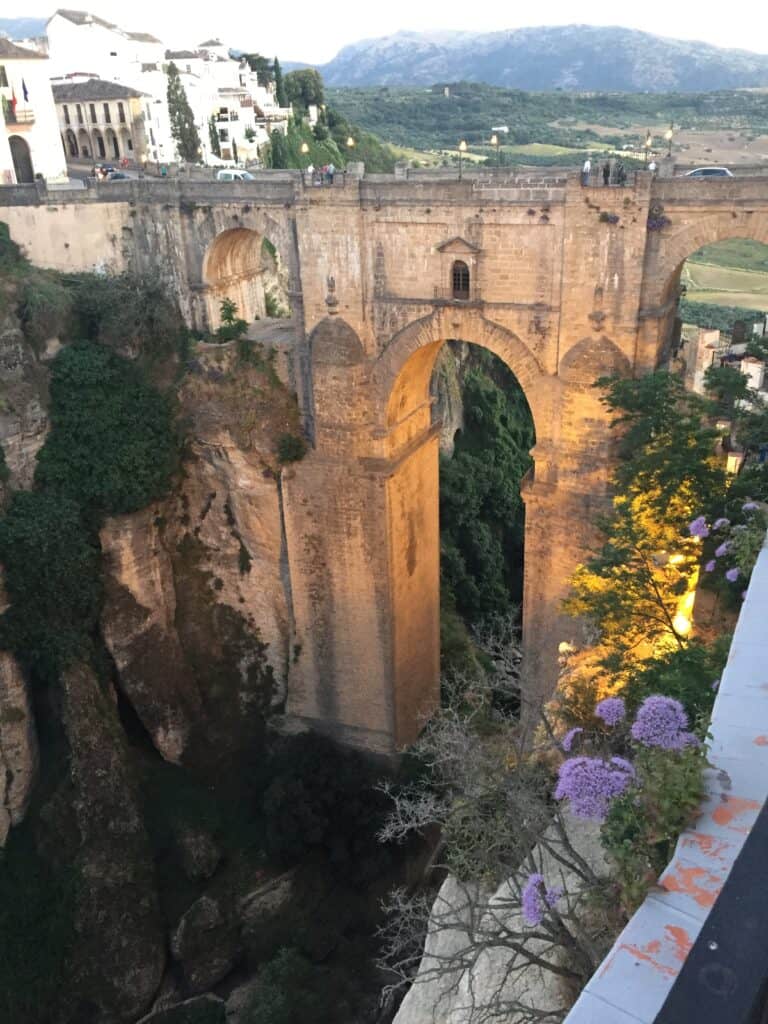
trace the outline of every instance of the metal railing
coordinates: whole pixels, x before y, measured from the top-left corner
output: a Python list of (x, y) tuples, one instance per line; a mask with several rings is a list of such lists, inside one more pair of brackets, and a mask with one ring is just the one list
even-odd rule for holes
[(759, 814), (662, 1007), (654, 1020), (655, 1024), (767, 1024), (768, 1014), (768, 888), (765, 884), (765, 866), (768, 861), (768, 802)]
[(479, 289), (475, 283), (471, 282), (469, 288), (464, 290), (459, 290), (455, 289), (451, 286), (434, 286), (434, 300), (442, 302), (469, 303), (480, 301), (480, 293)]
[(35, 122), (35, 115), (33, 110), (29, 109), (19, 110), (13, 111), (9, 105), (4, 111), (4, 117), (6, 124), (31, 124)]

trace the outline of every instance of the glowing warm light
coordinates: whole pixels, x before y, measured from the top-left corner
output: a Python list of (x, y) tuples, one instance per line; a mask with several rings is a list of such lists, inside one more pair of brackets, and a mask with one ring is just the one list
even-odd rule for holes
[(673, 619), (673, 626), (677, 635), (684, 636), (690, 632), (692, 624), (691, 620), (681, 612), (678, 612)]
[(459, 152), (463, 153), (467, 152), (467, 144), (465, 140), (461, 140), (458, 146)]
[(744, 458), (744, 452), (732, 452), (727, 455), (726, 466), (726, 472), (731, 475), (734, 475), (738, 473)]
[(685, 556), (682, 554), (673, 554), (669, 559), (669, 564), (673, 565), (677, 565), (682, 564), (685, 560)]

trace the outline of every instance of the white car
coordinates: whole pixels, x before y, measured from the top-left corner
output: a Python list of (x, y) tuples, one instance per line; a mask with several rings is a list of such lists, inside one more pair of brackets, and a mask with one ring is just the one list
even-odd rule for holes
[(233, 169), (225, 169), (217, 171), (216, 181), (252, 181), (256, 180), (254, 175), (245, 170)]
[(726, 177), (732, 177), (734, 176), (730, 170), (724, 167), (699, 167), (686, 172), (684, 176), (693, 177), (699, 179), (703, 178)]

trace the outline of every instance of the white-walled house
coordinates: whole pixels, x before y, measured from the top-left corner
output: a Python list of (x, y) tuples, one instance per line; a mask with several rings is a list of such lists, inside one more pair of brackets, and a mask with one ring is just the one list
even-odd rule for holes
[(2, 107), (2, 132), (0, 136), (0, 184), (31, 183), (37, 174), (49, 181), (58, 182), (67, 180), (66, 163), (50, 81), (50, 62), (42, 53), (26, 50), (4, 38), (0, 38), (0, 103)]

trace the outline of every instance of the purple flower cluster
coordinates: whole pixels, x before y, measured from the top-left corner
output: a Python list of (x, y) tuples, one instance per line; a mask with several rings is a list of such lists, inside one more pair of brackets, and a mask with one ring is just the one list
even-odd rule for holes
[(662, 748), (668, 750), (678, 750), (696, 739), (688, 731), (688, 719), (682, 704), (674, 698), (660, 695), (654, 695), (647, 698), (640, 707), (631, 729), (632, 738), (645, 746)]
[(709, 534), (709, 529), (707, 525), (705, 516), (701, 515), (690, 523), (688, 528), (691, 536), (702, 539), (706, 538)]
[(759, 508), (759, 504), (753, 501), (749, 501), (742, 505), (742, 511), (753, 511)]
[(719, 517), (713, 524), (713, 530), (719, 530), (724, 528), (730, 525), (730, 521), (724, 517)]
[(572, 747), (572, 745), (577, 735), (583, 733), (583, 727), (574, 727), (566, 733), (561, 742), (562, 749), (570, 754)]
[(731, 545), (730, 541), (724, 541), (715, 551), (715, 557), (718, 558), (723, 557), (730, 549)]
[(545, 885), (543, 876), (539, 873), (531, 873), (522, 891), (521, 899), (524, 919), (528, 925), (536, 926), (540, 924), (547, 908), (552, 908), (564, 893), (562, 887), (548, 889)]
[(713, 572), (716, 566), (716, 560), (712, 559), (705, 564), (704, 568), (705, 572), (709, 573)]
[(734, 567), (726, 571), (725, 578), (730, 582), (736, 582), (740, 574), (740, 571), (738, 567)]
[(595, 708), (595, 715), (603, 720), (603, 722), (610, 727), (615, 726), (626, 717), (626, 707), (623, 698), (619, 697), (609, 697), (599, 701)]
[(595, 757), (580, 756), (567, 760), (560, 766), (555, 794), (557, 800), (568, 799), (573, 813), (577, 817), (599, 821), (604, 820), (612, 801), (624, 793), (635, 777), (635, 773), (631, 764), (623, 758), (611, 758), (610, 762)]

